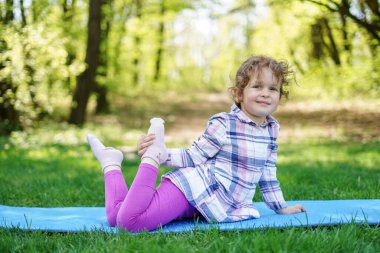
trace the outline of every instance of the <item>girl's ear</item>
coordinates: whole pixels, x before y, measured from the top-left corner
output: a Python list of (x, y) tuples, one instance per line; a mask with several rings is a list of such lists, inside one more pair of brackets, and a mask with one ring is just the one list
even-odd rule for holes
[(243, 89), (239, 88), (237, 88), (236, 93), (236, 99), (238, 103), (239, 101), (239, 103), (243, 101)]

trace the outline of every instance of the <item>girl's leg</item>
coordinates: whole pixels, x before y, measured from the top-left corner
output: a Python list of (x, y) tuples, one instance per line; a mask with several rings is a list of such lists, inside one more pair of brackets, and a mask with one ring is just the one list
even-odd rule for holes
[(117, 217), (117, 226), (126, 229), (131, 232), (136, 232), (146, 230), (154, 230), (160, 226), (168, 223), (173, 220), (196, 215), (196, 209), (192, 207), (183, 194), (170, 180), (164, 180), (160, 185), (156, 191), (155, 184), (158, 173), (158, 169), (151, 164), (146, 163), (142, 163), (139, 168), (136, 176), (125, 199), (120, 208)]
[(157, 166), (165, 161), (167, 157), (166, 148), (164, 142), (164, 132), (163, 121), (159, 119), (152, 119), (149, 131), (156, 133), (156, 139), (143, 156), (142, 164), (140, 166), (134, 181), (129, 191), (128, 190), (121, 172), (121, 163), (123, 159), (122, 153), (115, 149), (106, 147), (94, 136), (88, 136), (88, 141), (95, 155), (99, 161), (105, 174), (105, 188), (107, 217), (110, 224), (114, 226), (116, 222), (118, 226), (128, 229), (130, 231), (140, 231), (145, 229), (152, 230), (175, 219), (194, 215), (196, 211), (188, 202), (186, 198), (178, 188), (168, 180), (164, 180), (156, 192), (155, 185), (158, 172)]
[(105, 183), (105, 201), (107, 220), (111, 226), (116, 226), (116, 219), (121, 203), (123, 202), (128, 191), (124, 178), (121, 171), (121, 164), (123, 159), (123, 155), (121, 151), (115, 149), (110, 147), (106, 147), (93, 135), (87, 135), (88, 144), (89, 143), (94, 154), (100, 163), (102, 167), (104, 173)]
[(109, 225), (113, 227), (116, 225), (116, 220), (120, 207), (128, 193), (128, 189), (123, 176), (121, 170), (113, 170), (108, 172), (104, 174), (105, 184), (105, 202), (106, 214)]
[(132, 232), (142, 231), (143, 229), (152, 230), (175, 219), (183, 217), (190, 210), (194, 213), (195, 209), (192, 208), (185, 197), (179, 189), (169, 181), (164, 181), (156, 191), (155, 186), (158, 173), (158, 165), (167, 160), (167, 152), (164, 141), (164, 120), (157, 118), (152, 118), (148, 133), (154, 133), (156, 137), (154, 142), (146, 151), (142, 157), (142, 162), (139, 167), (138, 171), (126, 197), (119, 210), (117, 217), (117, 226), (124, 228)]

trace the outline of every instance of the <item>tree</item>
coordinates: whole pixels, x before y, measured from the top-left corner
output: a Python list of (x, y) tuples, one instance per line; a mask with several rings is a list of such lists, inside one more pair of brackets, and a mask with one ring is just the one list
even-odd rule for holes
[[(341, 63), (339, 52), (336, 41), (333, 34), (331, 27), (330, 27), (328, 18), (324, 17), (320, 18), (317, 18), (315, 23), (311, 26), (311, 30), (312, 52), (312, 56), (314, 59), (321, 60), (324, 54), (322, 49), (326, 49), (330, 57), (336, 65), (340, 65)], [(325, 38), (325, 37), (327, 37), (327, 42)]]
[[(68, 38), (65, 44), (65, 48), (67, 53), (66, 61), (66, 65), (68, 66), (72, 64), (76, 58), (77, 52), (78, 51), (77, 46), (78, 40), (75, 35), (75, 29), (80, 29), (75, 26), (75, 21), (73, 20), (76, 14), (76, 0), (70, 0), (72, 1), (64, 0), (60, 0), (62, 11), (62, 22), (61, 24), (64, 32)], [(66, 80), (66, 83), (67, 87), (70, 87), (70, 76), (68, 76)]]
[(99, 66), (100, 53), (101, 31), (101, 12), (103, 1), (101, 0), (90, 0), (89, 4), (88, 31), (86, 55), (85, 59), (86, 67), (82, 74), (78, 76), (77, 81), (77, 85), (73, 96), (70, 116), (68, 122), (77, 125), (81, 125), (85, 122), (87, 105), (90, 95), (93, 91), (95, 87), (95, 80), (98, 66)]
[[(16, 102), (15, 95), (17, 91), (17, 86), (13, 84), (11, 77), (7, 77), (0, 80), (0, 135), (6, 135), (10, 133), (14, 130), (21, 129), (21, 124), (18, 111), (16, 110), (15, 103)], [(4, 17), (2, 12), (0, 13), (1, 19), (0, 30), (1, 32), (1, 26), (11, 25), (14, 20), (14, 16), (13, 12), (14, 4), (13, 0), (7, 0), (5, 3), (5, 12)], [(0, 41), (0, 54), (5, 51), (6, 51), (8, 46), (5, 40), (4, 41), (1, 34)], [(0, 61), (0, 71), (5, 68), (5, 64), (8, 59), (3, 59), (3, 61)]]
[[(136, 87), (139, 83), (140, 77), (140, 60), (141, 48), (140, 50), (142, 40), (141, 36), (138, 31), (134, 36), (134, 49), (135, 51), (134, 56), (132, 61), (133, 63), (133, 82)], [(136, 18), (138, 22), (141, 22), (142, 16), (142, 14), (143, 0), (134, 0), (135, 14)]]
[(158, 46), (156, 54), (155, 72), (154, 75), (154, 81), (158, 81), (160, 79), (161, 69), (162, 57), (164, 48), (163, 43), (164, 43), (165, 29), (165, 24), (164, 19), (166, 11), (166, 5), (165, 0), (161, 0), (160, 3), (160, 10), (158, 36)]
[(338, 13), (342, 16), (346, 17), (350, 19), (354, 22), (360, 27), (364, 29), (368, 34), (370, 36), (376, 41), (375, 46), (376, 47), (380, 45), (380, 5), (378, 0), (367, 0), (363, 1), (357, 0), (352, 1), (350, 0), (341, 0), (340, 3), (336, 1), (332, 0), (325, 1), (309, 0), (305, 0), (307, 1), (323, 7), (329, 11), (334, 13)]
[(108, 73), (109, 59), (108, 50), (109, 52), (109, 35), (111, 27), (111, 23), (113, 15), (113, 0), (105, 0), (102, 12), (103, 16), (102, 20), (104, 23), (101, 30), (100, 54), (99, 67), (97, 72), (99, 77), (95, 81), (95, 87), (94, 91), (96, 95), (96, 113), (105, 113), (109, 111), (109, 103), (107, 98), (108, 90), (106, 84), (105, 86), (105, 81)]

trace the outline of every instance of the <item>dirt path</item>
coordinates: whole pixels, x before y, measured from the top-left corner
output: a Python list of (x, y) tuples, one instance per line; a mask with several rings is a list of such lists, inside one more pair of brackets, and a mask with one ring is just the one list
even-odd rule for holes
[(168, 140), (178, 142), (190, 143), (200, 135), (204, 132), (208, 119), (213, 115), (222, 112), (229, 112), (231, 105), (231, 101), (226, 94), (202, 94), (196, 98), (196, 100), (175, 105), (178, 111), (179, 109), (179, 113), (170, 117), (168, 123), (167, 132)]
[[(302, 140), (306, 138), (316, 140), (321, 139), (330, 139), (336, 141), (352, 141), (363, 143), (374, 141), (380, 142), (380, 99), (368, 101), (354, 100), (341, 102), (333, 101), (309, 101), (297, 102), (289, 100), (280, 105), (274, 116), (281, 122), (281, 128), (279, 142), (285, 142), (291, 140)], [(165, 119), (166, 137), (166, 144), (185, 147), (202, 134), (210, 117), (217, 113), (230, 111), (232, 101), (226, 93), (218, 94), (201, 94), (194, 97), (188, 94), (177, 94), (167, 95), (158, 101), (157, 97), (133, 99), (120, 98), (116, 103), (115, 113), (110, 114), (93, 116), (91, 120), (96, 124), (119, 125), (121, 129), (137, 130), (138, 132), (149, 127), (149, 119), (153, 117), (161, 117)], [(123, 146), (123, 151), (131, 157), (135, 157), (136, 144)], [(137, 138), (133, 143), (137, 143), (140, 133), (128, 139)]]
[[(274, 116), (281, 122), (281, 139), (285, 140), (289, 138), (317, 138), (322, 137), (343, 140), (349, 140), (366, 142), (372, 140), (380, 140), (380, 100), (370, 101), (365, 101), (354, 100), (342, 102), (311, 101), (305, 102), (296, 102), (288, 101), (284, 104), (280, 106)], [(171, 141), (189, 143), (200, 135), (204, 131), (207, 121), (213, 114), (225, 111), (230, 111), (231, 101), (226, 94), (202, 94), (192, 101), (180, 103), (175, 105), (176, 109), (168, 118), (167, 131), (168, 140)]]
[[(316, 138), (329, 138), (333, 140), (364, 142), (373, 141), (380, 141), (380, 99), (374, 100), (351, 100), (342, 102), (334, 101), (309, 101), (297, 102), (290, 100), (280, 105), (274, 116), (281, 122), (280, 142), (291, 139)], [(188, 145), (204, 131), (208, 119), (213, 115), (220, 112), (230, 112), (232, 101), (227, 93), (219, 93), (217, 94), (199, 94), (195, 96), (190, 94), (166, 94), (163, 98), (148, 97), (129, 99), (122, 97), (116, 103), (115, 114), (103, 116), (96, 116), (91, 120), (100, 124), (120, 124), (123, 129), (147, 129), (149, 125), (149, 119), (157, 116), (165, 119), (166, 135), (167, 141)]]

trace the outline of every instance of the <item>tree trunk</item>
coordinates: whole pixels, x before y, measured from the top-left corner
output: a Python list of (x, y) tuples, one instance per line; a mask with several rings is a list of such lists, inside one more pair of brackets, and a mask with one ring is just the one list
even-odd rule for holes
[[(19, 114), (15, 107), (14, 99), (12, 99), (12, 95), (17, 93), (17, 87), (13, 86), (11, 78), (0, 80), (0, 99), (1, 97), (0, 104), (0, 135), (9, 135), (12, 131), (17, 130), (21, 130), (22, 126), (19, 118)], [(4, 64), (0, 63), (0, 70), (4, 69)], [(0, 52), (3, 50), (0, 46)], [(0, 40), (0, 44), (2, 43)]]
[(63, 0), (62, 5), (62, 9), (65, 16), (68, 11), (68, 5), (67, 0)]
[(105, 113), (109, 112), (109, 102), (107, 98), (108, 91), (106, 86), (96, 85), (94, 92), (95, 92), (97, 96), (96, 99), (96, 110), (95, 110), (97, 114), (101, 113)]
[(140, 73), (139, 69), (140, 63), (140, 57), (141, 57), (140, 53), (141, 53), (140, 49), (141, 39), (139, 35), (136, 35), (135, 38), (135, 50), (137, 53), (134, 58), (133, 61), (133, 71), (134, 69), (133, 78), (133, 84), (137, 86), (138, 86), (140, 78)]
[[(0, 135), (9, 135), (13, 131), (23, 129), (20, 121), (19, 114), (15, 107), (15, 100), (11, 97), (14, 97), (17, 91), (17, 87), (12, 83), (12, 78), (4, 78), (0, 80)], [(13, 0), (7, 0), (5, 3), (5, 15), (2, 21), (5, 24), (9, 24), (13, 22), (14, 18), (13, 12), (14, 4)], [(5, 41), (0, 38), (0, 53), (6, 51), (7, 45)], [(5, 67), (4, 62), (0, 62), (0, 71)], [(3, 60), (7, 62), (7, 59)]]
[(5, 23), (8, 23), (14, 20), (13, 7), (14, 9), (14, 1), (12, 0), (6, 0), (5, 5)]
[(347, 18), (344, 14), (340, 13), (340, 17), (342, 25), (342, 36), (344, 44), (344, 50), (347, 52), (351, 53), (351, 43), (348, 37), (347, 26)]
[[(67, 34), (69, 38), (72, 36), (72, 28), (74, 24), (72, 19), (75, 15), (75, 0), (71, 0), (69, 4), (67, 0), (63, 0), (62, 5), (61, 5), (63, 13), (62, 17), (63, 23), (63, 27), (65, 34)], [(73, 45), (74, 42), (70, 39), (65, 42), (65, 47), (67, 54), (65, 66), (69, 66), (73, 63), (76, 58), (76, 55), (75, 48)], [(70, 75), (66, 78), (65, 83), (67, 88), (70, 89), (70, 82), (71, 78)]]
[(322, 27), (319, 21), (318, 22), (312, 25), (311, 28), (311, 33), (312, 51), (312, 58), (318, 60), (322, 59), (323, 55), (323, 48), (322, 35)]
[[(17, 130), (21, 130), (22, 128), (21, 123), (19, 119), (19, 114), (14, 105), (14, 101), (10, 97), (6, 95), (10, 89), (13, 94), (17, 91), (17, 87), (13, 87), (10, 80), (0, 80), (0, 97), (3, 99), (0, 103), (0, 135), (9, 135), (12, 131)], [(0, 69), (4, 66), (0, 66)]]
[(166, 10), (165, 7), (165, 0), (161, 0), (160, 9), (160, 18), (158, 34), (158, 47), (156, 55), (156, 61), (155, 68), (154, 81), (158, 81), (160, 79), (161, 73), (161, 66), (163, 50), (164, 50), (163, 47), (165, 32), (165, 20), (164, 18)]
[(351, 42), (348, 35), (347, 28), (347, 17), (343, 13), (339, 12), (340, 18), (342, 25), (342, 30), (343, 48), (347, 55), (347, 61), (350, 65), (351, 61), (352, 55), (351, 49), (352, 47)]
[(36, 0), (32, 0), (31, 5), (31, 13), (32, 21), (35, 22), (39, 19), (40, 14), (40, 10), (38, 6), (38, 4)]
[(330, 54), (331, 59), (333, 60), (336, 65), (340, 65), (341, 64), (339, 52), (338, 48), (337, 48), (333, 34), (328, 22), (328, 19), (326, 18), (322, 18), (321, 21), (327, 33), (327, 36), (329, 40), (329, 45), (328, 43), (327, 48)]
[[(108, 63), (109, 59), (108, 54), (109, 46), (109, 39), (108, 37), (111, 26), (112, 14), (113, 14), (112, 9), (113, 0), (104, 0), (104, 7), (108, 8), (108, 10), (102, 10), (104, 15), (103, 19), (105, 23), (104, 29), (101, 30), (100, 60), (98, 71), (98, 75), (103, 77), (102, 80), (106, 79), (108, 72)], [(103, 84), (96, 81), (95, 86), (94, 92), (96, 93), (96, 108), (95, 113), (105, 113), (109, 112), (109, 103), (107, 97), (108, 91), (107, 87)]]
[[(378, 0), (368, 0), (364, 2), (359, 0), (360, 8), (351, 8), (351, 1), (347, 0), (343, 0), (339, 3), (331, 0), (326, 2), (322, 1), (312, 0), (307, 0), (310, 2), (322, 6), (331, 12), (340, 13), (345, 15), (358, 25), (358, 26), (363, 28), (374, 40), (373, 44), (375, 48), (380, 45), (380, 13)], [(369, 15), (372, 16), (370, 19), (367, 18)]]
[(85, 70), (82, 74), (78, 76), (77, 81), (77, 85), (73, 96), (70, 116), (68, 122), (77, 125), (81, 125), (85, 122), (87, 105), (91, 92), (94, 90), (96, 73), (99, 63), (101, 32), (101, 12), (102, 0), (90, 0), (89, 5), (88, 33), (86, 55), (85, 62), (87, 66)]
[(290, 47), (289, 50), (289, 51), (292, 61), (298, 70), (301, 74), (305, 74), (306, 71), (305, 70), (300, 62), (298, 61), (296, 56), (295, 55), (295, 50)]
[(121, 55), (122, 42), (124, 37), (125, 35), (126, 37), (126, 24), (129, 17), (130, 17), (132, 8), (127, 4), (125, 4), (125, 5), (122, 9), (121, 13), (120, 24), (122, 24), (122, 26), (119, 33), (118, 34), (114, 48), (114, 57), (112, 57), (112, 66), (114, 70), (114, 75), (119, 75), (121, 71), (124, 71), (120, 65), (119, 60), (117, 56)]
[(20, 9), (21, 15), (22, 25), (24, 28), (27, 24), (25, 13), (24, 2), (24, 0), (20, 0), (19, 5), (20, 3)]
[[(33, 110), (38, 111), (41, 107), (38, 102), (37, 100), (35, 86), (36, 88), (34, 79), (35, 71), (34, 66), (30, 65), (28, 62), (31, 57), (30, 52), (31, 51), (26, 51), (25, 54), (25, 61), (26, 61), (25, 65), (25, 69), (28, 74), (29, 78), (28, 82), (27, 83), (32, 104), (33, 108)], [(24, 46), (24, 50), (28, 50), (27, 47)]]
[[(135, 52), (133, 62), (133, 83), (137, 86), (139, 83), (139, 77), (140, 73), (139, 69), (140, 65), (141, 52), (140, 48), (141, 40), (140, 36), (137, 31), (137, 34), (135, 35), (134, 42)], [(136, 17), (140, 22), (141, 20), (142, 15), (141, 11), (142, 9), (142, 5), (141, 1), (143, 0), (135, 0), (136, 8)]]

